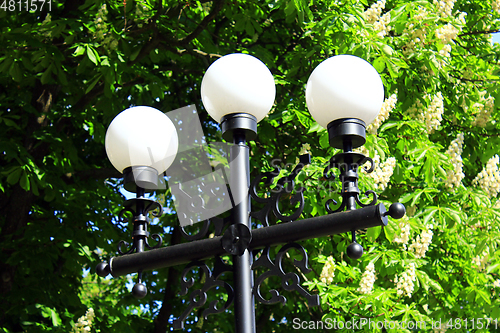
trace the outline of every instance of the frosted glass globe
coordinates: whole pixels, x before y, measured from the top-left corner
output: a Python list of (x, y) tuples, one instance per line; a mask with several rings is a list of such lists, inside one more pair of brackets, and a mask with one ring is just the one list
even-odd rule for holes
[(384, 97), (384, 87), (379, 74), (371, 64), (361, 58), (350, 55), (338, 55), (325, 60), (316, 67), (309, 77), (306, 88), (306, 100), (307, 106), (313, 118), (325, 129), (329, 123), (335, 120), (345, 118), (355, 118), (363, 120), (366, 125), (370, 124), (380, 112)]
[(109, 159), (115, 168), (122, 173), (125, 168), (133, 166), (150, 166), (157, 170), (159, 174), (165, 171), (171, 164), (175, 158), (178, 148), (178, 138), (176, 128), (168, 116), (164, 113), (154, 108), (145, 106), (136, 106), (125, 110), (118, 114), (112, 121), (107, 130), (105, 140), (105, 148)]
[(256, 117), (258, 121), (262, 120), (272, 108), (275, 98), (276, 90), (273, 76), (265, 64), (258, 59), (248, 54), (229, 54), (215, 61), (208, 69), (203, 78), (201, 86), (201, 98), (206, 110), (215, 121), (220, 122), (222, 117), (228, 114), (235, 113), (248, 113)]

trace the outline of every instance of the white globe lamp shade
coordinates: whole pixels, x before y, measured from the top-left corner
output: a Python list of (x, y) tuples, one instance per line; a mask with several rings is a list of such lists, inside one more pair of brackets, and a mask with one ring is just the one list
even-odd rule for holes
[(326, 128), (332, 121), (345, 118), (354, 118), (362, 120), (367, 126), (376, 118), (380, 111), (384, 98), (384, 88), (380, 76), (374, 67), (366, 61), (358, 57), (350, 55), (337, 55), (325, 60), (317, 66), (309, 77), (306, 88), (306, 103), (311, 114), (318, 124)]
[(229, 54), (215, 61), (208, 69), (203, 78), (201, 86), (201, 96), (204, 107), (213, 119), (220, 123), (222, 118), (228, 114), (239, 113), (245, 113), (253, 115), (256, 118), (257, 122), (263, 119), (271, 109), (274, 103), (276, 91), (274, 79), (271, 73), (264, 63), (258, 59), (248, 54)]
[(108, 158), (115, 168), (122, 173), (127, 167), (149, 167), (153, 168), (160, 174), (164, 172), (172, 163), (177, 153), (178, 147), (178, 138), (176, 128), (168, 116), (164, 113), (154, 108), (145, 106), (136, 106), (125, 110), (118, 114), (112, 121), (107, 130), (105, 140), (105, 147)]

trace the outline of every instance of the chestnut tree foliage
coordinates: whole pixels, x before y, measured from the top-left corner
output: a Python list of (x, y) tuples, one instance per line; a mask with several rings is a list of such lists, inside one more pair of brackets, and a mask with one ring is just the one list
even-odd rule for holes
[[(124, 199), (120, 191), (121, 178), (106, 158), (103, 142), (106, 128), (119, 111), (134, 105), (149, 105), (165, 112), (195, 103), (209, 143), (222, 141), (216, 125), (203, 109), (199, 93), (202, 76), (210, 64), (223, 55), (241, 51), (258, 57), (272, 70), (277, 86), (277, 100), (269, 116), (259, 123), (259, 138), (251, 144), (252, 178), (278, 164), (289, 173), (301, 151), (311, 151), (313, 163), (303, 169), (297, 180), (305, 186), (306, 205), (301, 218), (326, 214), (325, 203), (329, 198), (338, 199), (339, 183), (328, 184), (322, 173), (328, 159), (337, 152), (328, 146), (328, 135), (311, 117), (305, 105), (304, 88), (309, 74), (324, 59), (339, 54), (353, 54), (371, 62), (383, 78), (386, 99), (378, 119), (368, 128), (367, 143), (362, 150), (377, 162), (372, 174), (360, 173), (361, 190), (374, 189), (383, 203), (402, 202), (407, 206), (407, 218), (391, 221), (387, 227), (358, 231), (358, 240), (366, 250), (360, 260), (351, 260), (344, 254), (351, 237), (346, 234), (301, 242), (308, 250), (313, 271), (302, 276), (304, 287), (321, 296), (321, 307), (309, 307), (299, 294), (283, 292), (289, 301), (284, 305), (257, 305), (258, 332), (290, 332), (295, 318), (305, 321), (334, 320), (343, 321), (375, 320), (442, 322), (441, 331), (479, 324), (478, 318), (493, 319), (481, 332), (500, 332), (500, 239), (499, 104), (500, 45), (491, 43), (491, 35), (500, 28), (500, 2), (496, 0), (422, 0), (338, 1), (276, 0), (254, 1), (92, 0), (52, 1), (51, 6), (30, 12), (16, 1), (4, 1), (0, 10), (0, 157), (0, 325), (2, 332), (163, 332), (171, 330), (172, 320), (184, 311), (188, 297), (179, 297), (181, 266), (144, 274), (150, 293), (142, 300), (135, 300), (127, 289), (128, 277), (105, 279), (95, 277), (95, 264), (115, 254), (118, 241), (130, 239), (130, 227), (115, 220)], [(227, 312), (203, 319), (198, 308), (189, 317), (185, 327), (193, 332), (229, 332), (233, 330), (232, 306)], [(166, 246), (181, 242), (177, 217), (171, 212), (154, 221), (151, 231), (163, 233)], [(265, 288), (281, 288), (279, 280), (270, 279)], [(220, 289), (209, 296), (225, 299)], [(172, 208), (167, 190), (165, 206)], [(365, 326), (361, 331), (381, 331)], [(388, 327), (386, 331), (405, 331)]]

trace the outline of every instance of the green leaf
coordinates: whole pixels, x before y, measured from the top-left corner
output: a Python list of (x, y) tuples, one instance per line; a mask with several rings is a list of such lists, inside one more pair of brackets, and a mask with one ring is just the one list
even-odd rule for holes
[(391, 242), (393, 242), (393, 241), (396, 236), (396, 229), (397, 224), (393, 223), (389, 223), (388, 226), (383, 227), (384, 234), (387, 239)]
[(382, 51), (386, 54), (390, 56), (394, 53), (394, 50), (387, 44), (382, 47)]
[(34, 195), (39, 196), (38, 186), (36, 182), (36, 178), (34, 177), (30, 177), (30, 185), (31, 191), (32, 191)]
[(385, 68), (385, 58), (383, 57), (378, 57), (372, 64), (375, 69), (376, 69), (378, 73), (383, 73), (383, 72)]
[(62, 322), (60, 317), (55, 310), (46, 306), (39, 304), (38, 303), (37, 307), (41, 308), (42, 312), (42, 316), (46, 318), (50, 318), (54, 327), (60, 326)]
[[(399, 125), (397, 122), (386, 122), (379, 128), (378, 132), (381, 133), (391, 128), (396, 127)], [(404, 145), (404, 141), (403, 143), (401, 139), (398, 143), (398, 150), (399, 148), (399, 142), (402, 142), (403, 147)], [(401, 151), (403, 150), (401, 149), (400, 149)]]
[(18, 167), (16, 167), (9, 175), (7, 178), (7, 182), (12, 185), (18, 183), (20, 177), (23, 171), (22, 168)]
[(403, 204), (407, 202), (413, 198), (415, 194), (416, 193), (407, 193), (405, 194), (399, 199), (400, 203), (404, 203)]
[(9, 73), (16, 82), (21, 82), (23, 76), (19, 65), (18, 62), (14, 62), (9, 72)]
[(161, 58), (158, 49), (155, 49), (151, 51), (149, 55), (151, 60), (153, 63), (157, 63), (160, 62)]
[[(491, 309), (490, 318), (496, 318), (496, 319), (500, 318), (500, 306), (492, 306)], [(494, 323), (498, 323), (498, 320), (494, 321), (492, 322)]]
[(140, 53), (141, 49), (140, 47), (139, 47), (135, 49), (130, 56), (130, 61), (134, 61)]
[(307, 133), (311, 133), (323, 131), (325, 129), (322, 126), (315, 122), (310, 128), (309, 128)]
[(309, 128), (312, 122), (312, 120), (308, 113), (298, 110), (294, 110), (297, 117), (299, 121), (305, 128)]
[(10, 57), (6, 58), (0, 63), (0, 72), (7, 72), (8, 70), (10, 71), (11, 66), (14, 61), (14, 59)]
[(378, 227), (372, 227), (368, 229), (367, 233), (367, 237), (370, 242), (375, 242), (382, 230), (382, 227), (380, 226), (376, 226)]
[(497, 271), (497, 269), (500, 265), (500, 263), (494, 263), (496, 264), (489, 265), (486, 270), (489, 275), (491, 273)]
[(487, 239), (485, 237), (478, 246), (477, 245), (474, 252), (474, 256), (477, 256), (483, 252), (486, 247), (487, 243)]
[(461, 219), (459, 213), (449, 208), (444, 208), (444, 211), (447, 216), (451, 219), (452, 223), (450, 223), (447, 225), (451, 228), (457, 223), (461, 223)]
[(64, 70), (62, 67), (58, 67), (58, 78), (60, 83), (66, 86), (69, 84)]
[(97, 66), (100, 60), (99, 54), (97, 52), (94, 48), (88, 45), (86, 47), (87, 55), (90, 61), (94, 63)]
[(88, 94), (95, 86), (100, 80), (102, 76), (102, 74), (99, 74), (90, 84), (87, 88), (85, 92), (85, 94)]
[(20, 178), (20, 182), (19, 183), (21, 187), (22, 188), (26, 191), (29, 191), (30, 189), (30, 184), (28, 175), (26, 171), (24, 169)]
[(52, 64), (48, 66), (48, 67), (45, 71), (41, 77), (41, 83), (44, 84), (48, 84), (51, 78), (52, 70), (53, 70), (53, 66)]
[(79, 56), (83, 55), (86, 51), (86, 48), (83, 46), (79, 45), (76, 49), (74, 53), (72, 54), (75, 56)]
[(81, 256), (85, 256), (89, 259), (91, 260), (92, 258), (92, 254), (88, 246), (87, 245), (83, 245), (79, 243), (79, 255)]
[(246, 21), (245, 29), (246, 33), (250, 36), (254, 36), (255, 32), (255, 30), (251, 21), (249, 20)]
[(483, 290), (479, 289), (476, 292), (476, 301), (481, 300), (483, 301), (481, 302), (480, 303), (481, 305), (483, 302), (487, 304), (491, 304), (490, 294)]
[(56, 194), (55, 190), (54, 190), (51, 188), (46, 188), (45, 190), (45, 194), (44, 199), (45, 201), (50, 202), (55, 199)]

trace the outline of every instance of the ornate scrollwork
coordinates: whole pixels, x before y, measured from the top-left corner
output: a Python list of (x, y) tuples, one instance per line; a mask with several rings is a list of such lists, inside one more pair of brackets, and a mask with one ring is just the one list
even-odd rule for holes
[[(147, 214), (151, 211), (153, 216), (158, 217), (162, 215), (163, 211), (161, 204), (148, 198), (140, 197), (127, 200), (124, 204), (124, 207), (118, 215), (118, 222), (123, 223), (130, 221), (123, 216), (127, 212), (132, 214), (133, 218), (134, 227), (132, 235), (133, 243), (131, 244), (123, 240), (119, 241), (118, 246), (118, 253), (121, 255), (130, 254), (134, 252), (142, 252), (145, 247), (149, 249), (158, 248), (162, 245), (162, 237), (157, 233), (150, 236), (156, 240), (156, 245), (152, 246), (148, 243), (148, 238), (150, 234), (147, 230), (148, 221)], [(122, 250), (123, 245), (129, 250)]]
[(129, 212), (133, 214), (133, 216), (138, 216), (138, 207), (142, 206), (143, 211), (144, 215), (151, 211), (153, 216), (156, 217), (162, 216), (163, 212), (161, 204), (153, 200), (146, 198), (141, 197), (139, 198), (133, 198), (129, 199), (124, 203), (124, 207), (119, 214), (119, 218), (120, 222), (126, 222), (123, 216), (125, 212)]
[(324, 178), (328, 181), (334, 181), (336, 177), (332, 170), (335, 168), (339, 169), (340, 173), (339, 178), (342, 184), (341, 196), (342, 200), (340, 204), (335, 199), (328, 199), (325, 204), (325, 207), (328, 213), (334, 213), (342, 211), (347, 208), (349, 210), (355, 209), (356, 203), (360, 206), (363, 207), (374, 205), (377, 203), (377, 196), (375, 192), (371, 190), (364, 192), (365, 197), (372, 197), (368, 203), (364, 203), (359, 199), (358, 176), (357, 169), (369, 161), (370, 166), (364, 168), (365, 172), (369, 173), (373, 171), (375, 167), (374, 161), (370, 158), (360, 153), (350, 152), (346, 152), (337, 154), (331, 158), (323, 173)]
[(304, 273), (308, 273), (312, 270), (308, 266), (308, 256), (306, 250), (300, 245), (296, 243), (289, 243), (281, 248), (277, 254), (274, 263), (271, 259), (269, 253), (269, 247), (266, 247), (259, 258), (252, 264), (252, 269), (259, 267), (265, 267), (270, 269), (257, 277), (253, 290), (254, 295), (259, 302), (267, 304), (272, 304), (280, 302), (284, 305), (286, 302), (286, 297), (282, 295), (275, 289), (270, 290), (271, 298), (266, 300), (261, 293), (260, 289), (263, 282), (270, 277), (275, 276), (280, 277), (283, 289), (290, 291), (294, 290), (297, 291), (306, 298), (310, 306), (317, 306), (321, 303), (318, 295), (311, 295), (302, 287), (299, 275), (294, 272), (285, 272), (283, 266), (283, 259), (287, 251), (294, 249), (298, 250), (302, 256), (302, 260), (294, 260), (294, 265)]
[(193, 286), (195, 282), (193, 278), (187, 278), (187, 274), (197, 267), (201, 269), (205, 276), (205, 282), (201, 289), (198, 289), (192, 292), (189, 297), (189, 304), (181, 316), (173, 321), (173, 325), (174, 329), (184, 329), (184, 322), (188, 315), (192, 312), (194, 308), (200, 308), (207, 302), (207, 291), (212, 288), (219, 287), (224, 288), (228, 296), (223, 306), (219, 308), (217, 306), (220, 300), (214, 300), (210, 302), (208, 307), (203, 311), (202, 315), (206, 319), (208, 315), (220, 313), (229, 308), (234, 298), (233, 288), (226, 282), (218, 279), (222, 274), (226, 272), (232, 271), (232, 266), (225, 264), (219, 256), (215, 257), (215, 261), (213, 273), (205, 263), (199, 261), (195, 261), (187, 265), (182, 274), (181, 287), (180, 295), (182, 296), (187, 294), (189, 288)]
[(212, 224), (214, 227), (214, 236), (220, 236), (225, 226), (230, 224), (231, 220), (230, 217), (220, 217), (216, 216), (218, 217), (213, 217), (209, 219), (202, 222), (198, 223), (199, 227), (198, 231), (194, 234), (189, 234), (185, 227), (181, 227), (181, 233), (185, 239), (189, 241), (198, 240), (206, 238), (209, 231), (209, 228)]
[[(295, 184), (295, 178), (305, 165), (310, 164), (311, 158), (309, 154), (305, 154), (300, 156), (299, 160), (300, 162), (289, 175), (278, 180), (276, 186), (272, 189), (269, 197), (261, 197), (257, 192), (257, 186), (262, 182), (267, 186), (273, 183), (274, 178), (278, 176), (280, 172), (279, 168), (275, 168), (273, 171), (263, 173), (254, 179), (250, 186), (250, 194), (253, 200), (259, 203), (266, 204), (260, 211), (252, 212), (251, 216), (258, 219), (264, 226), (269, 226), (269, 219), (271, 212), (279, 220), (286, 222), (293, 221), (299, 218), (302, 213), (304, 206), (304, 197), (303, 195), (304, 187), (301, 187), (295, 190)], [(285, 194), (286, 195), (290, 196), (290, 204), (294, 206), (298, 203), (299, 205), (291, 215), (286, 215), (281, 212), (279, 204)], [(294, 194), (291, 193), (296, 190)]]
[[(211, 225), (215, 227), (214, 236), (220, 236), (224, 227), (230, 223), (230, 218), (227, 217), (223, 218), (218, 216), (236, 206), (231, 191), (228, 185), (229, 181), (223, 166), (216, 166), (213, 172), (202, 177), (181, 183), (170, 185), (173, 196), (174, 194), (177, 213), (181, 226), (181, 233), (186, 240), (191, 241), (206, 238)], [(189, 228), (195, 224), (194, 233), (189, 232)]]

